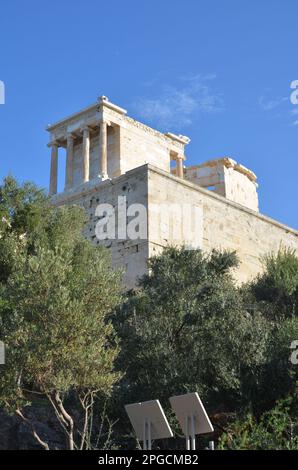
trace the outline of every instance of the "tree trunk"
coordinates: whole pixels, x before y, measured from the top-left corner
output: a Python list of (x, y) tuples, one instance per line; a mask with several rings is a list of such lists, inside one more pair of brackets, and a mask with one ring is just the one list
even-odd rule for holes
[(62, 402), (59, 392), (56, 391), (54, 395), (54, 399), (57, 407), (61, 413), (63, 417), (67, 423), (67, 429), (69, 450), (74, 450), (75, 446), (74, 439), (74, 423), (72, 418), (69, 414), (65, 409)]

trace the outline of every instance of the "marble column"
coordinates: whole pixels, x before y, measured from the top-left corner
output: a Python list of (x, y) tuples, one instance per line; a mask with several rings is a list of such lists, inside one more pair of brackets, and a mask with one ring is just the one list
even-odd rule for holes
[(83, 181), (84, 183), (89, 181), (90, 153), (90, 130), (88, 127), (84, 127), (86, 128), (83, 128)]
[(101, 121), (100, 124), (99, 146), (100, 158), (100, 170), (99, 174), (102, 179), (106, 179), (108, 178), (107, 165), (107, 122), (105, 121)]
[(73, 164), (74, 138), (71, 134), (67, 134), (67, 153), (66, 162), (65, 183), (65, 188), (66, 190), (71, 188), (73, 183)]
[(51, 196), (57, 194), (57, 182), (58, 162), (58, 146), (55, 142), (50, 145), (51, 147), (51, 159), (50, 176), (50, 180), (49, 195)]
[(181, 178), (185, 177), (184, 176), (184, 172), (183, 165), (184, 157), (181, 155), (177, 155), (176, 160), (176, 175)]

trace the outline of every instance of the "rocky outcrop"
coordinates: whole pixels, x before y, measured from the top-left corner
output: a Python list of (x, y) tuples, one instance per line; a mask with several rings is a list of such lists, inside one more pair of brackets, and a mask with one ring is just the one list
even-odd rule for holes
[[(20, 418), (15, 415), (9, 415), (4, 411), (0, 409), (0, 450), (17, 450), (38, 449), (42, 449), (32, 434), (30, 426), (27, 424)], [(56, 418), (52, 410), (42, 404), (42, 406), (34, 405), (25, 409), (23, 414), (31, 421), (42, 440), (48, 443), (50, 449), (61, 449), (65, 448), (65, 440), (64, 435)]]

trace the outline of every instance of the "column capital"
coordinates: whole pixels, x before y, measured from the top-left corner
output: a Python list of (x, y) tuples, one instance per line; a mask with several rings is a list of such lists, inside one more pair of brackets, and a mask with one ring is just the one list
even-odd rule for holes
[(105, 124), (108, 126), (111, 126), (112, 125), (111, 121), (104, 118), (100, 118), (98, 121), (98, 122), (100, 125)]
[(66, 137), (67, 141), (67, 143), (72, 144), (75, 138), (75, 136), (71, 133), (67, 133)]
[(47, 145), (47, 147), (60, 147), (60, 145), (58, 141), (57, 140), (54, 140), (50, 141)]
[(84, 126), (83, 124), (80, 128), (80, 131), (82, 132), (89, 131), (90, 133), (91, 129), (90, 125), (86, 124)]
[(175, 156), (176, 161), (177, 160), (180, 160), (185, 161), (186, 159), (186, 157), (184, 155), (176, 153), (178, 154)]

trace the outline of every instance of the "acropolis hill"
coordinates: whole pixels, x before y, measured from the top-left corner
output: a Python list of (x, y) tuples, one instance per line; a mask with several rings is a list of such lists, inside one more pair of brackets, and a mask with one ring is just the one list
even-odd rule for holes
[[(104, 95), (94, 104), (48, 127), (51, 153), (50, 194), (55, 205), (76, 204), (83, 206), (88, 214), (88, 222), (85, 228), (85, 235), (95, 243), (107, 246), (111, 250), (113, 266), (124, 268), (124, 285), (129, 288), (134, 286), (138, 277), (147, 272), (147, 260), (167, 245), (184, 245), (209, 251), (213, 248), (235, 250), (242, 261), (234, 277), (240, 282), (246, 281), (261, 271), (260, 257), (269, 252), (276, 252), (281, 246), (298, 249), (298, 235), (297, 231), (259, 213), (256, 174), (227, 156), (186, 167), (185, 147), (190, 141), (189, 137), (168, 133), (164, 134), (127, 116), (126, 110), (112, 103)], [(146, 209), (146, 234), (136, 239), (130, 239), (122, 229), (117, 231), (120, 217), (119, 206), (125, 205), (124, 210), (137, 204)], [(96, 227), (99, 217), (95, 210), (99, 204), (110, 204), (115, 210), (116, 237), (103, 240), (96, 237)], [(67, 152), (65, 186), (63, 193), (57, 194), (58, 151), (61, 146)], [(184, 228), (188, 223), (192, 228), (191, 237), (186, 240)], [(196, 208), (196, 220), (194, 225), (194, 213), (188, 208)], [(132, 214), (124, 222), (129, 224)]]

